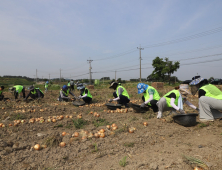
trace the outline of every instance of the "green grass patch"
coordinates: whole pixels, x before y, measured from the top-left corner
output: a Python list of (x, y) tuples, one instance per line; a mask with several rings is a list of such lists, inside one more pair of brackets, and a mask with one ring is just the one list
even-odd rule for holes
[(10, 118), (11, 121), (15, 120), (26, 119), (28, 117), (26, 115), (22, 114), (18, 113), (20, 114), (12, 115)]
[(85, 120), (81, 118), (82, 119), (73, 119), (74, 127), (75, 125), (76, 129), (80, 129), (84, 127), (83, 126), (88, 124), (88, 121)]
[(54, 128), (59, 127), (63, 127), (63, 125), (61, 124), (54, 126)]
[(99, 127), (99, 126), (103, 126), (109, 124), (108, 120), (107, 122), (106, 119), (102, 119), (100, 118), (98, 119), (93, 121), (94, 126)]
[(127, 156), (123, 157), (119, 162), (119, 165), (123, 167), (125, 167), (127, 165), (127, 161), (126, 160)]
[(201, 128), (209, 126), (209, 124), (201, 123), (200, 124), (199, 122), (198, 127)]
[(129, 147), (134, 147), (134, 142), (127, 142), (123, 144), (124, 146)]

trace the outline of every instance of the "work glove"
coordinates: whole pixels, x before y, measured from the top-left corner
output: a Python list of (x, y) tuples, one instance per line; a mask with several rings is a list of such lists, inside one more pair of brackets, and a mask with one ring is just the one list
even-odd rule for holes
[(144, 108), (146, 104), (144, 103), (143, 103), (139, 106), (142, 108)]
[(113, 100), (114, 99), (110, 99), (109, 102), (112, 102)]
[(179, 110), (180, 114), (186, 114), (184, 110), (180, 109)]
[(78, 98), (79, 99), (83, 98), (82, 97), (81, 94)]
[(197, 108), (194, 110), (200, 111), (199, 108)]

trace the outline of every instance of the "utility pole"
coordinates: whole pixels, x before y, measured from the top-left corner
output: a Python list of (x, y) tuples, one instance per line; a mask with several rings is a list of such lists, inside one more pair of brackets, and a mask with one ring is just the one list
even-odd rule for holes
[(61, 81), (61, 67), (60, 69), (60, 83)]
[(91, 66), (91, 62), (94, 60), (87, 60), (89, 63), (89, 71), (90, 77), (89, 84), (91, 85), (92, 76), (91, 73), (92, 75), (91, 71), (92, 67)]
[(37, 82), (37, 68), (36, 70), (36, 84)]
[(115, 82), (116, 80), (116, 69), (115, 71)]
[(144, 50), (144, 48), (141, 48), (141, 44), (139, 48), (138, 46), (137, 49), (139, 49), (140, 59), (139, 57), (140, 61), (140, 83), (141, 81), (141, 62), (142, 58), (141, 57), (141, 50)]

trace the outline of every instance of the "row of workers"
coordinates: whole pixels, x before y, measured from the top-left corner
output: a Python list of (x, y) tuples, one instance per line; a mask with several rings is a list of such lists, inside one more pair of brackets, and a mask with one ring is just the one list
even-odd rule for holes
[[(147, 106), (152, 108), (154, 112), (157, 112), (157, 118), (161, 118), (164, 111), (178, 111), (182, 114), (185, 113), (183, 109), (183, 104), (187, 104), (190, 107), (200, 112), (200, 121), (212, 121), (217, 118), (222, 118), (222, 113), (218, 110), (222, 110), (222, 93), (215, 85), (209, 84), (207, 80), (200, 77), (196, 79), (194, 76), (193, 81), (188, 84), (182, 84), (166, 94), (161, 98), (158, 92), (154, 87), (147, 85), (143, 83), (139, 83), (137, 86), (138, 90), (138, 94), (143, 94), (141, 107)], [(75, 98), (75, 95), (69, 90), (67, 85), (64, 85), (60, 91), (60, 94), (58, 100), (61, 101), (68, 101), (75, 100), (68, 97), (69, 93), (76, 99), (83, 99), (86, 103), (90, 103), (92, 100), (92, 96), (89, 90), (84, 86), (80, 83), (77, 87), (78, 90), (80, 90), (80, 96)], [(126, 89), (119, 83), (115, 82), (111, 82), (110, 87), (116, 91), (113, 93), (114, 99), (110, 99), (109, 102), (116, 101), (120, 104), (125, 105), (125, 107), (129, 107), (128, 104), (130, 102), (130, 98), (128, 93)], [(45, 97), (43, 93), (40, 89), (32, 87), (31, 85), (29, 94), (25, 97), (25, 90), (23, 86), (13, 86), (14, 90), (15, 99), (19, 93), (23, 92), (23, 96), (26, 100), (30, 96), (33, 98)], [(198, 92), (199, 99), (199, 109), (187, 100), (187, 96), (190, 94), (194, 95)], [(2, 96), (2, 85), (1, 87), (0, 93)], [(189, 90), (189, 84), (191, 87), (191, 93)]]
[[(183, 109), (183, 104), (187, 104), (190, 107), (198, 111), (200, 115), (200, 121), (212, 121), (218, 118), (222, 118), (222, 113), (219, 111), (222, 110), (222, 92), (215, 85), (209, 84), (207, 80), (203, 78), (199, 77), (198, 78), (194, 77), (190, 83), (188, 84), (182, 84), (171, 91), (167, 93), (161, 98), (158, 92), (154, 87), (147, 85), (143, 83), (139, 83), (137, 86), (138, 90), (138, 94), (143, 94), (142, 98), (143, 102), (139, 107), (143, 107), (147, 106), (152, 108), (154, 112), (157, 112), (157, 118), (161, 118), (164, 111), (178, 111), (182, 114), (186, 114)], [(115, 82), (111, 82), (110, 88), (112, 88), (117, 91), (113, 93), (114, 99), (110, 99), (110, 102), (114, 101), (118, 101), (119, 104), (124, 104), (127, 108), (130, 101), (130, 97), (126, 90), (121, 84)], [(199, 108), (198, 108), (188, 101), (187, 98), (189, 94), (195, 95), (198, 91), (199, 103)], [(189, 85), (191, 86), (191, 93), (189, 90)]]

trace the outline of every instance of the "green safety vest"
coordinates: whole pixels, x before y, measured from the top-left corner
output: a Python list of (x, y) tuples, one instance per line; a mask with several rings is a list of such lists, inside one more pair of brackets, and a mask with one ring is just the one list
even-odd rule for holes
[(45, 88), (48, 88), (48, 83), (45, 83)]
[(90, 92), (86, 87), (84, 91), (82, 94), (83, 97), (85, 94), (85, 90), (87, 89), (88, 90), (87, 97), (93, 98), (92, 97), (92, 96)]
[(172, 107), (170, 103), (171, 99), (172, 98), (166, 97), (172, 93), (175, 93), (176, 94), (175, 105), (178, 106), (178, 101), (180, 94), (181, 93), (177, 90), (173, 90), (169, 92), (163, 96), (166, 100), (167, 104), (168, 107)]
[(69, 94), (69, 90), (66, 91), (68, 92), (66, 92), (61, 89), (61, 90), (65, 95), (67, 98)]
[(19, 85), (15, 85), (17, 86), (13, 86), (16, 90), (17, 92), (18, 90), (18, 94), (22, 92), (23, 86)]
[(2, 93), (2, 91), (0, 91), (0, 96)]
[(205, 91), (206, 92), (205, 96), (210, 97), (216, 99), (222, 100), (222, 92), (215, 86), (211, 84), (207, 84), (209, 85), (206, 85), (200, 88), (201, 89)]
[(70, 86), (70, 82), (66, 85), (69, 86)]
[(31, 91), (31, 94), (36, 94), (37, 93), (36, 90), (37, 89), (42, 93), (44, 94), (39, 88), (34, 88), (34, 92)]
[(117, 97), (119, 97), (118, 90), (120, 87), (124, 89), (123, 90), (122, 95), (128, 97), (126, 98), (130, 99), (129, 95), (125, 88), (119, 84), (117, 87), (116, 91)]
[[(153, 89), (154, 90), (153, 99), (154, 100), (159, 100), (160, 98), (159, 94), (155, 88), (151, 86), (148, 86), (148, 87), (145, 92), (146, 93), (143, 93), (145, 100), (146, 102), (150, 97), (148, 91), (149, 89)], [(151, 106), (150, 102), (147, 104)]]

